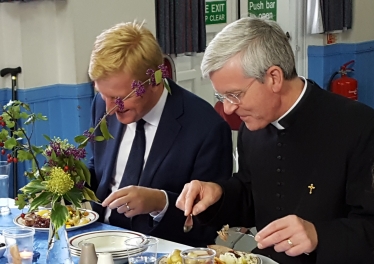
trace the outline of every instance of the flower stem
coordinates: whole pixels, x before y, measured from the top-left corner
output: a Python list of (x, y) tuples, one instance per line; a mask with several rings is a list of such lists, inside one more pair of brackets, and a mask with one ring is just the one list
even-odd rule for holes
[[(38, 171), (39, 171), (39, 175), (44, 182), (44, 179), (39, 165), (39, 163), (31, 146), (31, 137), (34, 127), (34, 123), (33, 121), (32, 131), (30, 137), (26, 134), (25, 130), (22, 127), (20, 130), (26, 139), (27, 141), (27, 147), (28, 147), (27, 151), (32, 155), (33, 159), (34, 160)], [(18, 124), (13, 116), (9, 111), (3, 110), (3, 111), (9, 115), (12, 120), (15, 120), (14, 123), (15, 128), (18, 128)], [(23, 149), (26, 149), (24, 146)], [(18, 148), (21, 149), (23, 148)]]

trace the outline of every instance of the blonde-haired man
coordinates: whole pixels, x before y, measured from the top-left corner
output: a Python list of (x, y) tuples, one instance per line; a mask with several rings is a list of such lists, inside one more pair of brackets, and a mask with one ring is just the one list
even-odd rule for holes
[[(164, 79), (156, 86), (151, 73), (163, 67), (163, 54), (152, 33), (141, 24), (134, 22), (130, 23), (121, 23), (105, 31), (97, 37), (91, 57), (89, 73), (99, 94), (95, 97), (92, 107), (92, 123), (97, 123), (104, 113), (117, 105), (122, 99), (131, 94), (108, 118), (108, 129), (115, 139), (104, 142), (93, 142), (93, 156), (90, 161), (93, 186), (99, 199), (103, 201), (104, 208), (93, 204), (94, 210), (100, 213), (100, 219), (113, 225), (193, 246), (204, 246), (215, 241), (216, 233), (213, 228), (203, 227), (195, 223), (194, 228), (188, 233), (182, 232), (185, 218), (182, 212), (175, 207), (175, 202), (185, 183), (194, 179), (205, 180), (212, 180), (228, 178), (232, 169), (232, 149), (230, 128), (208, 103), (182, 88), (169, 79)], [(132, 168), (137, 161), (133, 161), (133, 149), (138, 152), (144, 147), (141, 157), (141, 167), (139, 175)], [(141, 136), (146, 141), (137, 148), (133, 147)], [(164, 81), (170, 86), (170, 94), (165, 87)], [(144, 87), (142, 92), (137, 88)], [(137, 92), (133, 93), (134, 88)]]

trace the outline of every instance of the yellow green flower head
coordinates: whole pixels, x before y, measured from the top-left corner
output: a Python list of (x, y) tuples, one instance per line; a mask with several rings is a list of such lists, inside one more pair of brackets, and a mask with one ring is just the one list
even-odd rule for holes
[(73, 188), (74, 186), (74, 182), (71, 178), (69, 173), (65, 172), (62, 168), (58, 167), (53, 167), (50, 172), (49, 180), (48, 178), (46, 185), (49, 192), (55, 193), (59, 195), (63, 195)]

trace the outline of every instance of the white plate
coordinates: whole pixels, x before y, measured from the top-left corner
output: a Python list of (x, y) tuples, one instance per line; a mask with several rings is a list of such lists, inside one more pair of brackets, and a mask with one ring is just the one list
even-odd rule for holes
[[(97, 221), (99, 217), (99, 216), (95, 211), (84, 209), (78, 209), (82, 212), (83, 212), (87, 211), (89, 213), (87, 217), (91, 220), (87, 223), (82, 225), (76, 226), (74, 226), (66, 228), (67, 231), (71, 231), (79, 228), (87, 226)], [(13, 219), (14, 224), (15, 224), (21, 227), (24, 227), (24, 220), (20, 217), (22, 216), (17, 216), (17, 217)], [(49, 228), (42, 228), (32, 227), (38, 232), (49, 232)]]
[(95, 249), (97, 253), (111, 253), (124, 254), (125, 250), (127, 254), (131, 252), (133, 254), (141, 251), (141, 249), (137, 249), (131, 250), (127, 252), (128, 249), (125, 244), (125, 240), (136, 237), (145, 237), (143, 234), (131, 231), (111, 230), (105, 231), (97, 231), (80, 234), (70, 238), (69, 241), (69, 247), (73, 250), (81, 252), (81, 245), (84, 243), (92, 243), (95, 245)]

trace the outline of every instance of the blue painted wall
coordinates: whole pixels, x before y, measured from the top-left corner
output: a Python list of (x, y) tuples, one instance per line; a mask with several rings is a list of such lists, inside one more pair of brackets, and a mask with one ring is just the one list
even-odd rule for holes
[[(30, 89), (18, 89), (18, 100), (29, 104), (34, 113), (41, 113), (48, 117), (48, 121), (38, 121), (35, 125), (32, 140), (32, 144), (39, 145), (45, 145), (48, 143), (43, 136), (43, 133), (51, 137), (59, 137), (62, 139), (68, 139), (70, 143), (74, 143), (74, 137), (81, 134), (89, 128), (90, 118), (90, 111), (91, 103), (94, 93), (91, 83), (83, 83), (85, 84), (71, 85), (60, 84)], [(27, 184), (27, 179), (23, 176), (23, 172), (30, 167), (30, 163), (20, 163), (17, 165), (18, 177), (18, 189)], [(11, 89), (0, 89), (0, 105), (2, 106), (11, 99)], [(15, 197), (13, 190), (13, 175), (11, 175), (10, 184), (10, 197)], [(25, 128), (29, 131), (30, 127)], [(3, 161), (6, 158), (2, 157)], [(86, 149), (90, 152), (89, 148)], [(40, 162), (44, 162), (42, 159)]]
[(374, 108), (374, 61), (374, 41), (368, 41), (368, 42), (345, 44), (337, 44), (326, 46), (308, 46), (308, 78), (309, 78), (315, 81), (322, 87), (326, 89), (330, 78), (333, 73), (339, 70), (341, 65), (351, 60), (355, 60), (355, 63), (351, 65), (355, 71), (348, 74), (351, 77), (355, 78), (358, 82), (358, 101), (366, 104)]

